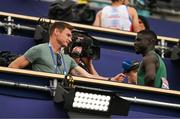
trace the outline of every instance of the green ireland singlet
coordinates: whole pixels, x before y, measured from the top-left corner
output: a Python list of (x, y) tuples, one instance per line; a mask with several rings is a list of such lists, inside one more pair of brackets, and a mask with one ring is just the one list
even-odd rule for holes
[[(167, 78), (167, 74), (166, 67), (163, 60), (161, 58), (158, 54), (153, 51), (154, 52), (154, 56), (155, 54), (158, 58), (159, 62), (159, 67), (156, 72), (156, 77), (154, 85), (154, 87), (161, 88), (162, 84), (162, 78), (168, 79)], [(137, 84), (140, 85), (145, 85), (144, 79), (145, 75), (145, 73), (142, 68), (142, 65), (141, 67), (143, 60), (140, 64), (138, 71), (137, 78)]]

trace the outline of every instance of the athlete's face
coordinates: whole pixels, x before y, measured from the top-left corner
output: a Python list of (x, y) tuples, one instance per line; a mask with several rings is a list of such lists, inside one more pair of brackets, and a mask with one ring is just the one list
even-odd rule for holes
[(134, 42), (134, 47), (137, 54), (142, 54), (146, 51), (149, 46), (149, 40), (145, 39), (145, 37), (143, 35), (139, 34), (138, 34)]

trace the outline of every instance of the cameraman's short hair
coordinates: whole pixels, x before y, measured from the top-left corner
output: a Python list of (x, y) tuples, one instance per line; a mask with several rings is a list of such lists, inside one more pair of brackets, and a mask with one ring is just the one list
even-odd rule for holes
[(52, 24), (50, 28), (50, 34), (51, 36), (55, 28), (57, 28), (61, 30), (65, 30), (63, 29), (67, 28), (71, 30), (74, 28), (73, 26), (65, 22), (56, 22)]
[(118, 0), (110, 0), (113, 2), (120, 1)]

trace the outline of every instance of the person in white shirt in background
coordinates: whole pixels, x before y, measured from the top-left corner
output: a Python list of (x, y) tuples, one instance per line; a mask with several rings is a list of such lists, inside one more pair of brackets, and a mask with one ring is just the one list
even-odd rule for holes
[(140, 31), (139, 25), (137, 12), (135, 8), (128, 6), (129, 2), (128, 0), (111, 0), (112, 4), (107, 6), (106, 6), (96, 14), (96, 16), (95, 20), (93, 24), (95, 26), (103, 27), (117, 29), (125, 31), (138, 32)]

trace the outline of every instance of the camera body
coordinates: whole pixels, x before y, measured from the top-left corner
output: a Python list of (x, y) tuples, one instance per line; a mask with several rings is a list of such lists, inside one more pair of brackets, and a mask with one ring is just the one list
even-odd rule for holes
[(81, 58), (85, 57), (93, 59), (100, 59), (100, 48), (98, 46), (98, 42), (92, 37), (85, 32), (81, 31), (77, 31), (77, 30), (72, 32), (72, 41), (69, 45), (69, 46), (64, 49), (65, 53), (65, 54), (69, 54), (72, 57), (77, 58)]

